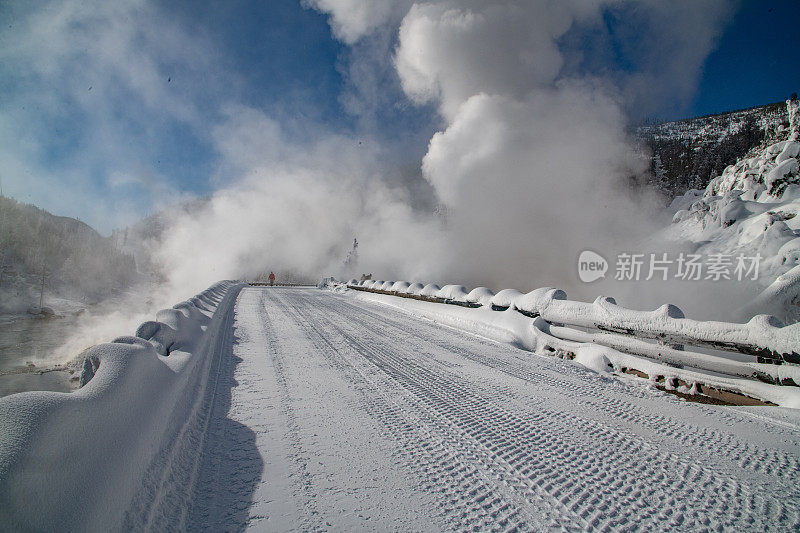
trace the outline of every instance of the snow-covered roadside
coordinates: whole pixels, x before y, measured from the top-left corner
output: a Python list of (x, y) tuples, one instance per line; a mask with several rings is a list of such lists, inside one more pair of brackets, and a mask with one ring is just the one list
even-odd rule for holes
[(196, 470), (197, 448), (202, 442), (208, 399), (216, 383), (213, 375), (230, 329), (224, 321), (230, 320), (230, 311), (242, 285), (234, 282), (220, 282), (192, 299), (158, 314), (161, 323), (145, 323), (139, 332), (149, 338), (121, 337), (111, 343), (94, 346), (87, 356), (99, 366), (94, 376), (84, 387), (73, 393), (35, 392), (20, 393), (0, 399), (0, 522), (13, 529), (46, 529), (79, 530), (141, 529), (175, 509), (174, 503), (188, 497)]
[[(467, 331), (498, 342), (509, 343), (541, 355), (568, 352), (574, 354), (576, 362), (596, 371), (619, 371), (630, 368), (646, 373), (655, 382), (657, 376), (663, 378), (664, 388), (675, 388), (684, 393), (691, 394), (701, 385), (739, 393), (786, 407), (800, 408), (800, 388), (776, 386), (749, 379), (722, 375), (718, 372), (689, 367), (679, 368), (594, 343), (591, 334), (580, 332), (586, 338), (571, 341), (560, 339), (551, 334), (549, 323), (540, 318), (534, 320), (516, 311), (513, 302), (520, 301), (525, 295), (505, 294), (504, 298), (495, 299), (506, 291), (500, 291), (488, 304), (478, 308), (470, 308), (453, 305), (448, 305), (368, 292), (356, 292), (354, 298), (377, 302), (400, 309), (415, 316)], [(506, 311), (493, 311), (490, 306), (507, 307), (502, 303), (511, 304)], [(678, 379), (689, 385), (680, 388), (674, 384)], [(513, 301), (503, 301), (506, 296), (513, 297)], [(776, 370), (782, 371), (781, 366), (775, 366)], [(735, 365), (734, 361), (726, 361), (730, 365)], [(759, 365), (769, 367), (774, 365)]]

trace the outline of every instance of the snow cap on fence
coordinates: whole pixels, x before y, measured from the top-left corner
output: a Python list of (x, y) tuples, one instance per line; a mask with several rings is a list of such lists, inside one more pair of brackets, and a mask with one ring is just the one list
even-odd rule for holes
[(516, 308), (516, 301), (522, 296), (523, 296), (521, 292), (515, 289), (503, 289), (492, 297), (490, 303), (495, 306), (501, 307)]
[(415, 295), (419, 295), (424, 288), (423, 284), (419, 283), (413, 283), (407, 288), (405, 292), (406, 294)]
[(550, 287), (542, 287), (520, 296), (516, 300), (515, 305), (517, 309), (536, 315), (541, 314), (541, 310), (547, 307), (552, 300), (566, 300), (567, 295), (563, 290)]
[(401, 292), (410, 286), (409, 282), (403, 281), (397, 281), (391, 286), (390, 291), (395, 292)]
[(465, 286), (461, 285), (450, 284), (443, 287), (435, 294), (436, 297), (449, 300), (464, 302), (468, 292)]
[(422, 296), (435, 297), (436, 295), (441, 289), (439, 285), (432, 283), (425, 285), (425, 287), (418, 293)]
[(493, 291), (485, 287), (477, 287), (470, 291), (464, 299), (468, 302), (477, 304), (481, 305), (485, 305), (489, 304), (492, 298), (495, 294)]

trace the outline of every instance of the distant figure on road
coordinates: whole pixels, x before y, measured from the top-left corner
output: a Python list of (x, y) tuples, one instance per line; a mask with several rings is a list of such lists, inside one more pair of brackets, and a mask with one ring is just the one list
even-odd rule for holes
[(273, 286), (275, 281), (276, 276), (275, 276), (274, 272), (270, 272), (268, 279), (269, 279), (270, 286)]

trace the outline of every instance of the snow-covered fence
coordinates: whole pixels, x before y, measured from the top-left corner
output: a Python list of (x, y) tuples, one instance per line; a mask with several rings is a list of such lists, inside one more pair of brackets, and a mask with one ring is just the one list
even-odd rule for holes
[(0, 398), (0, 523), (8, 530), (51, 530), (56, 523), (59, 530), (74, 531), (179, 529), (184, 517), (177, 515), (191, 494), (198, 460), (197, 446), (202, 445), (211, 397), (216, 393), (217, 376), (231, 332), (231, 310), (242, 284), (222, 281), (193, 298), (157, 314), (158, 321), (141, 325), (136, 336), (123, 337), (89, 349), (84, 367), (84, 386), (72, 393), (28, 392)]
[[(777, 318), (767, 315), (759, 315), (742, 324), (687, 319), (677, 306), (666, 304), (653, 311), (638, 311), (619, 306), (613, 298), (601, 297), (590, 303), (567, 300), (565, 292), (554, 288), (541, 288), (525, 294), (512, 289), (501, 290), (496, 294), (483, 286), (470, 291), (459, 285), (436, 286), (398, 282), (390, 284), (353, 281), (347, 285), (353, 289), (441, 303), (490, 308), (495, 311), (515, 310), (533, 319), (531, 327), (537, 351), (572, 359), (583, 345), (601, 346), (619, 355), (612, 364), (620, 371), (648, 377), (669, 388), (674, 384), (691, 383), (692, 391), (737, 403), (748, 403), (746, 396), (763, 397), (763, 389), (757, 381), (775, 385), (800, 385), (800, 324), (784, 325)], [(741, 384), (713, 378), (713, 373), (753, 380), (754, 385), (742, 388)], [(694, 346), (709, 353), (687, 350), (685, 346)], [(745, 398), (734, 398), (729, 393), (744, 394)], [(722, 352), (734, 352), (741, 355), (732, 357)], [(711, 372), (699, 374), (695, 370)]]
[(276, 282), (272, 284), (268, 282), (249, 282), (249, 286), (267, 286), (290, 287), (315, 287), (311, 284), (293, 283), (282, 283)]

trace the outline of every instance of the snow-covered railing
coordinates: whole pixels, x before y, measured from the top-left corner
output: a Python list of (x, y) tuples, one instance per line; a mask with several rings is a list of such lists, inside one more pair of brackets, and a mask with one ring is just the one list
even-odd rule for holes
[[(676, 369), (690, 368), (760, 381), (776, 385), (800, 385), (800, 324), (784, 325), (776, 317), (760, 314), (743, 324), (687, 319), (679, 308), (668, 303), (653, 311), (637, 311), (617, 305), (613, 298), (601, 297), (590, 303), (566, 300), (566, 292), (553, 288), (540, 288), (525, 294), (513, 289), (500, 290), (496, 294), (483, 286), (469, 291), (461, 285), (447, 285), (441, 288), (433, 284), (424, 285), (419, 283), (350, 280), (348, 288), (428, 301), (474, 307), (487, 307), (496, 311), (514, 310), (534, 319), (531, 328), (537, 339), (538, 351), (571, 358), (580, 345), (592, 344), (655, 361)], [(739, 358), (687, 350), (685, 346), (695, 346), (710, 352), (727, 351), (753, 357), (753, 361), (743, 361)], [(620, 370), (645, 375), (652, 374), (626, 366)], [(712, 388), (724, 390), (725, 384), (716, 383)], [(635, 367), (635, 360), (628, 363)]]
[(248, 284), (251, 286), (266, 286), (289, 287), (313, 287), (316, 285), (311, 284), (275, 282), (276, 283), (271, 284), (268, 282), (249, 282)]
[(9, 530), (50, 530), (54, 524), (66, 531), (146, 529), (170, 529), (181, 522), (181, 502), (190, 497), (196, 469), (197, 447), (202, 444), (208, 416), (209, 396), (216, 393), (216, 378), (230, 333), (231, 311), (242, 283), (220, 282), (189, 300), (157, 314), (157, 321), (142, 323), (135, 336), (119, 337), (110, 343), (94, 346), (86, 354), (81, 388), (71, 393), (32, 391), (0, 398), (0, 522)]

